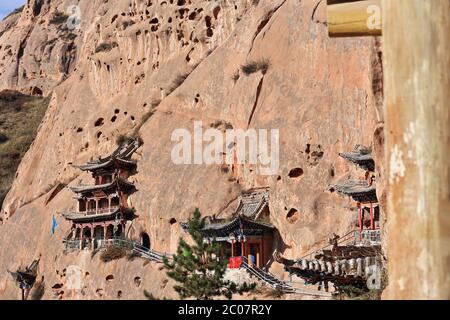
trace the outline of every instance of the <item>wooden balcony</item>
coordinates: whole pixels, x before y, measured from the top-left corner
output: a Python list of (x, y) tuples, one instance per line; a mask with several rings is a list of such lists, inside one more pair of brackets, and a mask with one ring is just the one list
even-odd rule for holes
[(112, 213), (116, 211), (121, 207), (119, 206), (113, 206), (105, 208), (88, 209), (85, 211), (80, 211), (79, 214), (92, 215), (103, 214)]
[(360, 242), (364, 244), (367, 244), (372, 246), (377, 245), (381, 245), (381, 231), (380, 229), (376, 229), (374, 230), (362, 230), (360, 237)]

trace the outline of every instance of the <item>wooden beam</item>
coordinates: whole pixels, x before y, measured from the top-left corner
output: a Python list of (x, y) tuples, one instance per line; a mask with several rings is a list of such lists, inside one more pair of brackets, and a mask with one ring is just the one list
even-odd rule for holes
[(388, 246), (389, 284), (384, 297), (390, 299), (450, 299), (450, 95), (450, 38), (448, 34), (450, 27), (450, 2), (446, 0), (383, 0), (383, 51), (385, 100), (386, 144), (387, 188)]
[(327, 21), (329, 36), (334, 37), (370, 36), (379, 36), (382, 34), (381, 27), (381, 0), (366, 0), (362, 1), (346, 0), (327, 0)]

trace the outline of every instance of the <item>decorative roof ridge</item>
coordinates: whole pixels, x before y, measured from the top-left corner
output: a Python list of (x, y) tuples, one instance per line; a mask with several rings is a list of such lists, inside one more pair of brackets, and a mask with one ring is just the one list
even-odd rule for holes
[(91, 160), (82, 165), (75, 165), (74, 167), (78, 168), (82, 170), (89, 170), (90, 167), (95, 167), (90, 169), (96, 169), (95, 166), (99, 166), (100, 168), (109, 164), (113, 162), (111, 161), (117, 160), (134, 164), (137, 162), (130, 159), (131, 157), (137, 150), (142, 144), (140, 139), (133, 139), (122, 144), (118, 147), (109, 155), (103, 158), (99, 157), (95, 160)]
[(338, 153), (339, 156), (349, 161), (358, 165), (362, 168), (369, 171), (374, 171), (375, 169), (375, 163), (373, 158), (372, 151), (370, 148), (363, 147), (359, 145), (357, 145), (354, 149), (353, 151), (349, 152)]

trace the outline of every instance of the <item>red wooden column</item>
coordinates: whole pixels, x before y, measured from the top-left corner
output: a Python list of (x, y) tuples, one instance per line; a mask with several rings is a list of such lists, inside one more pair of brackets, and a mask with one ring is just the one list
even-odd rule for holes
[(374, 224), (374, 215), (373, 204), (371, 201), (370, 205), (370, 209), (371, 221), (371, 229), (373, 230), (375, 229)]
[(263, 245), (262, 244), (264, 240), (260, 238), (258, 246), (259, 248), (259, 256), (258, 258), (260, 259), (256, 259), (257, 264), (258, 268), (261, 268), (262, 266), (263, 248)]
[(360, 203), (358, 203), (359, 211), (359, 228), (360, 236), (360, 240), (362, 240), (363, 221), (362, 206), (362, 204)]

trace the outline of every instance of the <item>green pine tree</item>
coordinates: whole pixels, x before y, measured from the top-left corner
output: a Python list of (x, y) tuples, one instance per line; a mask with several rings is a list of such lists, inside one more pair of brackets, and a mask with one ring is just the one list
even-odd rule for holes
[(164, 267), (166, 268), (168, 277), (174, 279), (177, 283), (174, 287), (181, 299), (191, 298), (192, 297), (198, 300), (209, 300), (214, 298), (223, 296), (230, 299), (234, 293), (242, 294), (254, 290), (255, 284), (249, 285), (245, 283), (240, 286), (228, 280), (224, 280), (224, 276), (227, 269), (228, 263), (227, 259), (220, 258), (220, 245), (215, 241), (208, 243), (204, 243), (201, 231), (205, 224), (198, 209), (197, 208), (188, 223), (188, 231), (194, 242), (192, 246), (188, 244), (182, 239), (179, 240), (177, 252), (173, 257), (172, 263), (166, 257), (164, 260)]

